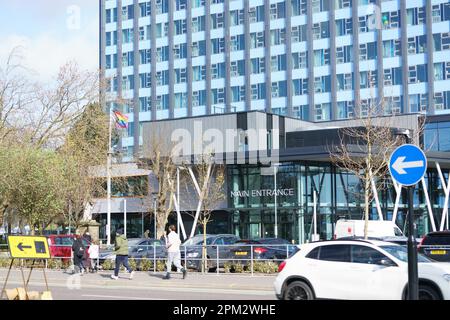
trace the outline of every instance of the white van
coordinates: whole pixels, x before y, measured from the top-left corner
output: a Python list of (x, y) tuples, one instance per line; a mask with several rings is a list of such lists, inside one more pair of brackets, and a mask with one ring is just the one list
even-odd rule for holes
[[(341, 219), (337, 221), (335, 229), (334, 238), (337, 239), (345, 237), (364, 237), (364, 228), (365, 220), (353, 220)], [(394, 237), (403, 236), (403, 234), (396, 224), (391, 221), (369, 220), (368, 231), (368, 237), (375, 237), (379, 238), (384, 237)]]

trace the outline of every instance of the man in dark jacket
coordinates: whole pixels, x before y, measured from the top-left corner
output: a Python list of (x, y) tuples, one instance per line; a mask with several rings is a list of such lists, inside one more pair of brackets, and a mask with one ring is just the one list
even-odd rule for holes
[(115, 245), (115, 252), (116, 256), (115, 265), (114, 275), (110, 275), (112, 279), (116, 280), (118, 279), (119, 271), (122, 264), (126, 268), (130, 275), (130, 281), (133, 277), (134, 273), (128, 263), (128, 241), (126, 237), (123, 233), (123, 229), (119, 228), (116, 232)]
[(83, 243), (81, 238), (77, 235), (78, 236), (74, 239), (72, 247), (74, 263), (74, 272), (77, 273), (84, 273), (83, 258), (85, 254), (85, 247)]

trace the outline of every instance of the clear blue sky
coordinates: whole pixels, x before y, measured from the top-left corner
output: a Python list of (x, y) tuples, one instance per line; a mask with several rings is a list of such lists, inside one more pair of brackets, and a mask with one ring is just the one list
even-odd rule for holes
[(44, 78), (48, 78), (58, 70), (59, 66), (70, 60), (76, 60), (83, 69), (92, 69), (98, 68), (98, 0), (0, 0), (0, 64), (3, 65), (7, 55), (14, 47), (22, 46), (21, 53), (24, 57), (25, 65), (37, 72)]

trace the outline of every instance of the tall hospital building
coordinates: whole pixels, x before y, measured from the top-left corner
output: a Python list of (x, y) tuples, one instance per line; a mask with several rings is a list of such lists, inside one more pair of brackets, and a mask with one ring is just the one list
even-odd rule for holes
[(432, 115), (450, 112), (450, 4), (447, 0), (173, 0), (100, 0), (101, 24), (101, 66), (108, 83), (109, 98), (125, 98), (129, 102), (120, 108), (130, 115), (132, 124), (121, 144), (129, 157), (143, 135), (138, 123), (145, 121), (244, 111), (259, 110), (315, 122), (351, 118), (355, 113), (355, 106), (364, 112), (364, 106), (371, 99), (386, 97), (391, 101), (388, 112), (407, 113), (422, 111)]
[[(240, 152), (256, 151), (257, 157), (244, 163), (226, 163), (225, 200), (215, 211), (209, 233), (232, 233), (244, 238), (278, 236), (301, 244), (311, 238), (313, 213), (317, 207), (317, 227), (321, 239), (332, 239), (335, 222), (343, 216), (361, 220), (363, 185), (356, 176), (336, 166), (330, 159), (330, 143), (339, 143), (339, 127), (361, 127), (360, 116), (368, 112), (368, 106), (384, 103), (384, 116), (377, 117), (377, 122), (395, 129), (406, 129), (422, 133), (416, 142), (425, 150), (428, 161), (427, 175), (415, 188), (414, 199), (418, 235), (448, 227), (450, 163), (450, 0), (100, 0), (100, 64), (105, 81), (105, 108), (119, 109), (129, 116), (130, 124), (117, 147), (122, 153), (122, 165), (131, 165), (136, 158), (147, 157), (153, 131), (182, 129), (195, 134), (196, 124), (225, 134), (229, 130), (245, 132), (238, 140), (237, 149), (215, 152), (233, 156)], [(126, 202), (131, 236), (140, 237), (146, 229), (153, 230), (153, 223), (145, 213), (152, 211), (141, 203), (152, 196), (148, 194), (136, 194), (131, 191), (114, 194), (113, 225), (121, 225)], [(407, 197), (405, 189), (395, 187), (387, 178), (387, 187), (377, 191), (378, 199), (371, 203), (370, 218), (394, 221), (406, 231)], [(192, 226), (196, 207), (180, 199), (186, 226)], [(147, 185), (150, 174), (135, 167), (130, 169), (133, 183)], [(279, 157), (269, 165), (274, 167), (268, 170), (258, 157), (268, 150), (279, 150)], [(246, 136), (252, 130), (263, 130), (263, 140), (254, 151)], [(105, 203), (102, 199), (94, 210), (95, 218), (104, 226), (106, 222)], [(194, 139), (194, 149), (202, 141)], [(355, 152), (351, 156), (362, 157), (361, 153)]]

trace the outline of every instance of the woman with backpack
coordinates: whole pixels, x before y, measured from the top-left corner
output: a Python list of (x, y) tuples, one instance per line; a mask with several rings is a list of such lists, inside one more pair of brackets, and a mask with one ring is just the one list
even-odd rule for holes
[[(74, 240), (72, 247), (74, 263), (74, 272), (76, 273), (82, 273), (83, 275), (84, 271), (83, 258), (85, 254), (85, 248), (83, 244), (82, 240), (80, 237), (76, 237)], [(77, 272), (77, 267), (79, 271)]]

